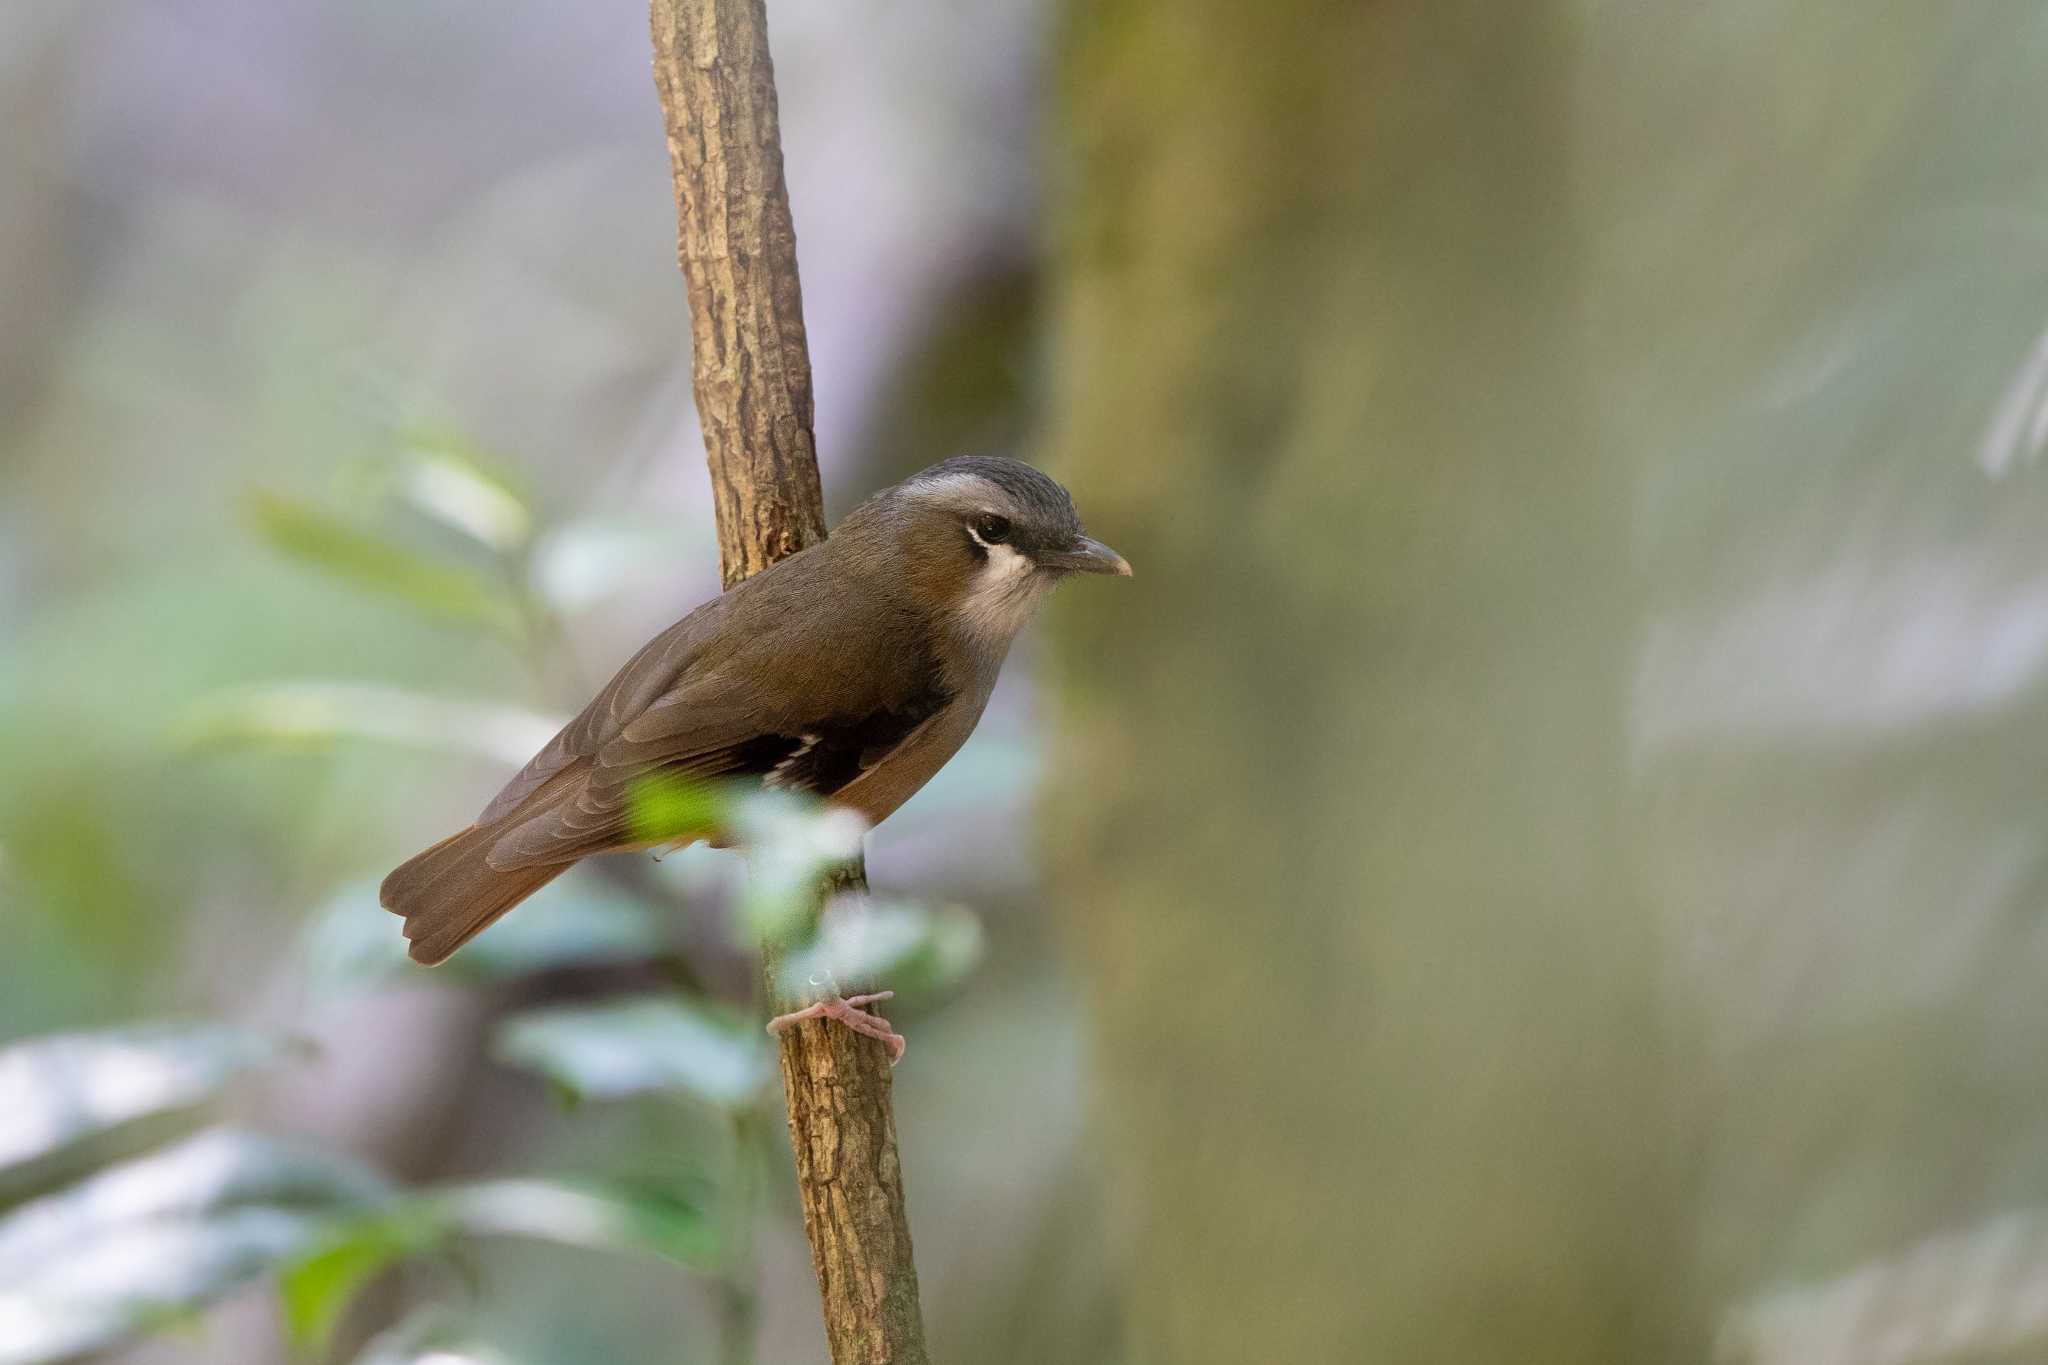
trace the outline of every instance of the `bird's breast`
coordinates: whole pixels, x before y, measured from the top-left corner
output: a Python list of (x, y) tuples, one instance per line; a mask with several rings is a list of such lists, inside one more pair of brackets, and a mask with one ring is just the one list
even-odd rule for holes
[(864, 772), (832, 795), (832, 801), (858, 811), (870, 824), (879, 823), (915, 794), (948, 762), (970, 736), (986, 706), (989, 692), (986, 687), (958, 696), (928, 718)]

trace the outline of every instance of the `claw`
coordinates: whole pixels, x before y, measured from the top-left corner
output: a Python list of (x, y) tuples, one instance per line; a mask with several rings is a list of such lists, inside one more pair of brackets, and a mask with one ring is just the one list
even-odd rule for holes
[(863, 1008), (868, 1005), (893, 999), (893, 991), (882, 991), (848, 997), (835, 994), (797, 1011), (776, 1017), (767, 1024), (767, 1031), (775, 1036), (805, 1020), (819, 1018), (834, 1020), (856, 1033), (879, 1040), (889, 1049), (892, 1067), (900, 1061), (907, 1047), (906, 1039), (892, 1030), (886, 1019)]

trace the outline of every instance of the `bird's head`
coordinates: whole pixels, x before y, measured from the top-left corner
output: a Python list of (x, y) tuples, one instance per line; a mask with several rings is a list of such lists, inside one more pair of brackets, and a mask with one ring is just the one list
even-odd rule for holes
[(1025, 625), (1053, 583), (1078, 572), (1129, 577), (1132, 567), (1111, 548), (1085, 535), (1068, 493), (1056, 480), (1021, 462), (999, 456), (956, 457), (928, 468), (880, 494), (855, 517), (894, 538), (914, 594), (924, 605), (949, 613), (970, 634), (1004, 645)]

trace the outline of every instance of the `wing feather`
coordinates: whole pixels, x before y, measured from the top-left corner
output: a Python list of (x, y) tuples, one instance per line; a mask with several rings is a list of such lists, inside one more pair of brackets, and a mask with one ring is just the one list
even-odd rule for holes
[(507, 816), (535, 794), (550, 779), (581, 760), (591, 759), (681, 678), (703, 646), (714, 637), (725, 599), (721, 598), (702, 605), (638, 650), (589, 704), (556, 735), (497, 794), (478, 816), (477, 825), (490, 825)]
[(656, 773), (697, 780), (744, 776), (828, 796), (881, 763), (951, 698), (935, 658), (903, 659), (902, 630), (892, 611), (819, 616), (816, 605), (834, 570), (807, 550), (698, 608), (644, 646), (485, 808), (477, 823), (500, 829), (486, 856), (490, 867), (503, 871), (540, 866), (635, 846), (629, 806), (636, 779)]

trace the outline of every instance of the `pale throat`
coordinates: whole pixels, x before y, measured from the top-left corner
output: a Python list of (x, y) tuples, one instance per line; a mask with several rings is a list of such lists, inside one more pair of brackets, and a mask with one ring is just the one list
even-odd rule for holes
[(1031, 560), (1007, 544), (986, 545), (987, 561), (976, 570), (957, 609), (958, 618), (969, 634), (986, 646), (1005, 646), (1029, 623), (1052, 584), (1049, 576), (1039, 573)]

